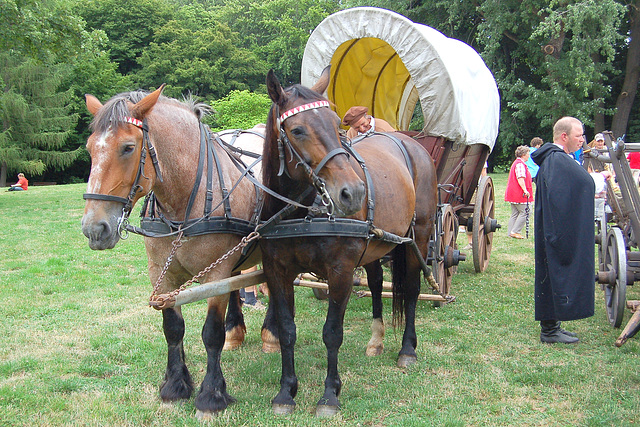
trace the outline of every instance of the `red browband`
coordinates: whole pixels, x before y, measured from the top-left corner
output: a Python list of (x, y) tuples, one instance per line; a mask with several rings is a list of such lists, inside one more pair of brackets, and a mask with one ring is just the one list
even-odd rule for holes
[(138, 127), (142, 129), (143, 127), (143, 121), (137, 119), (132, 117), (123, 117), (123, 119), (122, 120), (127, 123), (129, 123)]
[(279, 124), (283, 123), (286, 119), (294, 115), (311, 109), (315, 109), (325, 107), (330, 107), (329, 101), (317, 101), (311, 103), (302, 105), (291, 109), (283, 113), (279, 118)]

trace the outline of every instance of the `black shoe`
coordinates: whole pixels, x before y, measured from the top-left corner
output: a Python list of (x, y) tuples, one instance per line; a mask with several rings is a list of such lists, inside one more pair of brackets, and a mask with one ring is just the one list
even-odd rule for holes
[(564, 334), (561, 330), (560, 326), (560, 322), (553, 320), (549, 320), (545, 321), (540, 321), (541, 329), (540, 339), (542, 343), (554, 343), (573, 344), (578, 342), (580, 340), (575, 336), (571, 336)]
[[(577, 334), (573, 332), (568, 331), (564, 329), (561, 327), (559, 327), (559, 330), (561, 333), (570, 337), (577, 337)], [(557, 323), (560, 324), (560, 322)]]

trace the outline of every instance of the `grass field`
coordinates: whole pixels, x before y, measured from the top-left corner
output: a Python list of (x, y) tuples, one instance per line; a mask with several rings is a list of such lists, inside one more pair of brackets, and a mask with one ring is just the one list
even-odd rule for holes
[[(239, 401), (216, 419), (210, 425), (283, 426), (421, 426), (425, 425), (470, 426), (498, 425), (507, 426), (603, 426), (640, 424), (640, 336), (632, 339), (620, 349), (613, 345), (620, 331), (611, 328), (606, 319), (601, 290), (596, 290), (596, 316), (563, 325), (579, 333), (581, 343), (574, 346), (544, 345), (539, 342), (539, 327), (533, 319), (533, 239), (518, 241), (505, 236), (510, 206), (502, 200), (507, 175), (495, 174), (497, 216), (503, 228), (496, 233), (489, 268), (482, 274), (475, 274), (472, 260), (463, 263), (454, 278), (451, 293), (458, 297), (455, 303), (439, 308), (420, 301), (418, 311), (418, 362), (405, 372), (394, 367), (402, 332), (391, 329), (390, 301), (385, 302), (387, 330), (384, 355), (368, 359), (363, 353), (370, 334), (370, 299), (351, 298), (346, 317), (345, 339), (340, 354), (340, 371), (343, 382), (341, 414), (331, 420), (317, 420), (312, 412), (322, 393), (325, 374), (325, 349), (320, 337), (327, 304), (314, 298), (310, 289), (296, 289), (298, 335), (296, 363), (300, 384), (295, 415), (284, 417), (273, 416), (270, 403), (279, 388), (280, 355), (260, 353), (261, 312), (246, 312), (248, 335), (243, 348), (223, 354), (223, 367), (229, 390)], [(165, 405), (160, 402), (157, 391), (164, 374), (166, 354), (160, 314), (146, 306), (151, 287), (147, 277), (142, 237), (132, 236), (108, 252), (91, 251), (80, 229), (85, 185), (31, 187), (28, 192), (0, 192), (0, 216), (3, 226), (0, 235), (0, 302), (0, 426), (199, 426), (192, 398), (178, 405)], [(186, 345), (187, 363), (197, 384), (204, 377), (206, 356), (200, 337), (206, 306), (202, 300), (184, 308), (187, 325)], [(638, 285), (628, 290), (628, 299), (640, 299)], [(463, 234), (458, 243), (466, 244)]]

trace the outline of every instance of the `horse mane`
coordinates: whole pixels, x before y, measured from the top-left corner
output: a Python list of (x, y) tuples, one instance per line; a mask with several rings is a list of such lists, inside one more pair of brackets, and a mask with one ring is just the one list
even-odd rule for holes
[[(151, 93), (140, 89), (135, 91), (125, 92), (114, 96), (99, 109), (90, 125), (91, 132), (106, 132), (110, 126), (117, 131), (119, 127), (126, 125), (122, 118), (132, 116), (129, 107), (129, 103), (135, 104)], [(158, 103), (172, 104), (180, 108), (186, 109), (195, 115), (199, 120), (212, 112), (212, 108), (207, 104), (200, 102), (190, 93), (182, 102), (175, 99), (163, 96), (159, 96)]]
[[(277, 141), (280, 135), (277, 120), (280, 115), (280, 107), (274, 102), (269, 111), (267, 119), (262, 161), (262, 181), (265, 186), (276, 191), (281, 191), (280, 186), (284, 184), (284, 176), (278, 177), (277, 173), (279, 169), (279, 157)], [(284, 89), (288, 102), (301, 98), (309, 102), (326, 100), (323, 96), (312, 90), (299, 84)], [(264, 214), (271, 215), (275, 213), (275, 204), (279, 201), (265, 193), (265, 197)]]

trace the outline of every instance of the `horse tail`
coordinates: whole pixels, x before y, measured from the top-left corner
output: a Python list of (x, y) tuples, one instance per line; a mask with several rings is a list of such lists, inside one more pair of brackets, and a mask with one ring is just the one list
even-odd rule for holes
[(405, 288), (407, 273), (407, 245), (401, 244), (395, 247), (392, 253), (392, 297), (393, 327), (395, 328), (401, 325), (404, 320), (404, 305), (406, 293), (406, 288)]

